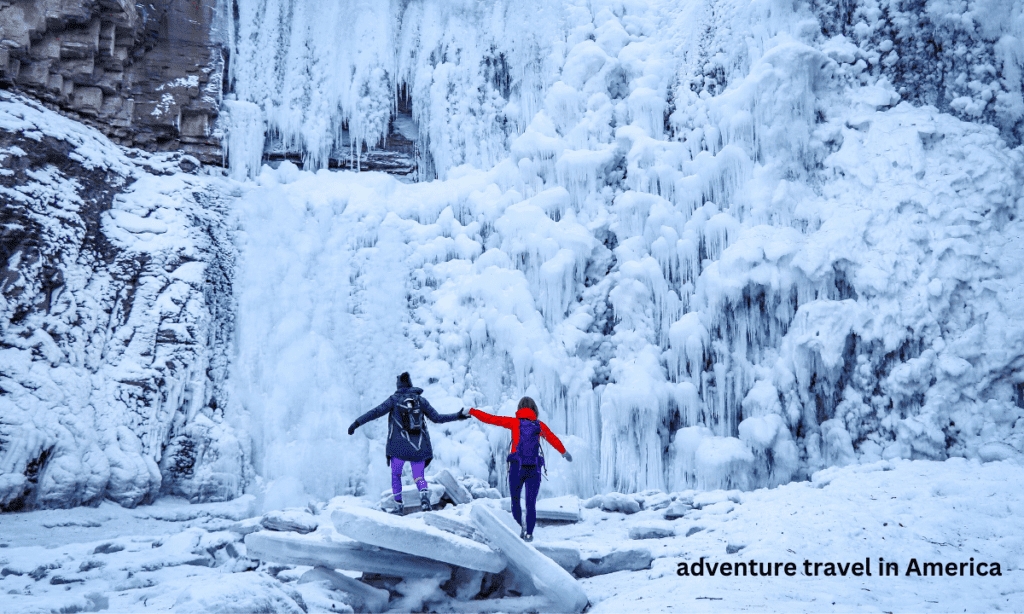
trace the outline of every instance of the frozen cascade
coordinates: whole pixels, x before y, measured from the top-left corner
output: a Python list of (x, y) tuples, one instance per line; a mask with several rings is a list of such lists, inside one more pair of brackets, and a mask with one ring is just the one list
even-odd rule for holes
[[(231, 67), (236, 106), (260, 107), (267, 131), (302, 148), (309, 168), (322, 167), (345, 129), (371, 148), (385, 136), (401, 90), (409, 95), (425, 160), (418, 185), (379, 175), (263, 169), (239, 205), (238, 353), (231, 381), (250, 412), (257, 469), (282, 499), (384, 491), (383, 424), (371, 424), (349, 439), (344, 427), (390, 394), (395, 374), (407, 369), (440, 412), (475, 406), (510, 415), (519, 396), (529, 393), (577, 460), (571, 466), (553, 457), (546, 494), (775, 486), (830, 465), (890, 458), (988, 457), (995, 441), (1024, 453), (1023, 188), (1021, 57), (1007, 47), (1024, 29), (1019, 5), (1008, 18), (981, 1), (952, 21), (942, 0), (927, 1), (929, 21), (900, 39), (889, 33), (906, 15), (896, 1), (868, 0), (832, 5), (729, 0), (677, 2), (340, 2), (325, 8), (305, 0), (238, 0)], [(432, 428), (437, 464), (502, 485), (507, 434), (468, 421)], [(880, 48), (893, 45), (900, 58), (923, 58), (915, 37), (925, 34), (951, 43), (942, 57), (972, 78), (923, 99)], [(971, 36), (975, 67), (952, 51)]]

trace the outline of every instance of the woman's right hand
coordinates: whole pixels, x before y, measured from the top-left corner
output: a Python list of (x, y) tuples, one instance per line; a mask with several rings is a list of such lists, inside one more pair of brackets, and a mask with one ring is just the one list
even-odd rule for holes
[(354, 422), (349, 426), (348, 431), (349, 436), (353, 435), (358, 426), (356, 422)]

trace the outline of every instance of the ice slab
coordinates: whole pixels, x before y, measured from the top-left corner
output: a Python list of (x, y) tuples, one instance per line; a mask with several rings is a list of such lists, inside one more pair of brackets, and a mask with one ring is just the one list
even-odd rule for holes
[(318, 526), (318, 521), (313, 515), (304, 510), (279, 510), (269, 512), (262, 517), (260, 524), (268, 530), (287, 532), (288, 531), (301, 533), (303, 534), (312, 532), (316, 530)]
[(538, 590), (546, 597), (552, 601), (557, 612), (581, 612), (588, 604), (588, 598), (579, 583), (559, 565), (532, 546), (519, 538), (518, 533), (508, 527), (500, 517), (500, 512), (481, 505), (474, 505), (471, 510), (471, 516), (477, 528), (492, 545), (500, 550), (511, 566), (518, 572), (530, 578)]
[(352, 541), (325, 541), (316, 537), (303, 537), (293, 534), (263, 531), (246, 535), (245, 542), (248, 557), (288, 564), (317, 566), (366, 572), (399, 577), (417, 577), (450, 576), (451, 568), (446, 564), (433, 560), (399, 552), (384, 550)]
[(334, 588), (349, 594), (354, 598), (354, 602), (349, 604), (357, 611), (377, 613), (382, 612), (386, 609), (389, 599), (388, 591), (376, 588), (325, 567), (319, 566), (308, 571), (299, 578), (298, 583), (301, 584), (310, 582), (325, 581)]
[(479, 542), (485, 543), (484, 539), (474, 527), (468, 524), (459, 521), (447, 516), (443, 516), (439, 514), (422, 514), (421, 519), (428, 525), (459, 536)]
[[(581, 518), (581, 506), (578, 498), (571, 495), (538, 500), (536, 509), (538, 521), (569, 522), (579, 522)], [(511, 499), (505, 497), (502, 501), (502, 506), (505, 511), (511, 511)], [(525, 504), (523, 504), (523, 511), (525, 514)]]
[(653, 558), (649, 550), (645, 549), (633, 549), (614, 551), (604, 555), (588, 558), (581, 561), (575, 572), (578, 577), (590, 577), (612, 573), (623, 570), (634, 571), (650, 568)]
[(443, 485), (447, 494), (455, 503), (460, 505), (471, 502), (473, 497), (467, 489), (457, 482), (457, 481), (448, 470), (443, 470), (434, 477), (441, 485)]
[(404, 518), (374, 510), (362, 508), (337, 509), (331, 516), (337, 531), (355, 540), (376, 546), (432, 559), (459, 566), (497, 574), (505, 568), (504, 559), (485, 544), (450, 533), (428, 525), (419, 518)]
[[(407, 513), (412, 513), (420, 510), (420, 497), (418, 489), (415, 485), (408, 485), (403, 488), (402, 493), (403, 503)], [(427, 488), (432, 506), (437, 506), (446, 491), (443, 485), (435, 483), (429, 483)], [(396, 506), (393, 495), (390, 491), (386, 491), (381, 494), (380, 504), (383, 509), (388, 510), (393, 510)]]
[[(572, 573), (580, 563), (581, 557), (579, 550), (573, 547), (535, 542), (531, 543), (537, 551), (551, 559), (568, 572)], [(521, 528), (515, 521), (510, 513), (501, 513), (496, 515), (513, 533), (518, 534)], [(541, 535), (535, 533), (535, 539), (542, 539)]]

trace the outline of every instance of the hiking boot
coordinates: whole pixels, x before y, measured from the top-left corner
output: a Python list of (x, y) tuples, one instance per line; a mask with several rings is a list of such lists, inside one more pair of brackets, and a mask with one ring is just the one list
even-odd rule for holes
[(432, 510), (428, 491), (421, 491), (420, 495), (421, 503), (421, 510), (425, 512), (433, 511)]
[(401, 516), (404, 515), (404, 506), (402, 501), (397, 502), (397, 507), (388, 511), (389, 515), (390, 514)]
[(521, 528), (520, 538), (524, 540), (526, 540), (526, 536), (527, 536), (525, 529), (526, 528)]
[(525, 534), (524, 541), (528, 542), (532, 542), (533, 541), (533, 537), (532, 534)]

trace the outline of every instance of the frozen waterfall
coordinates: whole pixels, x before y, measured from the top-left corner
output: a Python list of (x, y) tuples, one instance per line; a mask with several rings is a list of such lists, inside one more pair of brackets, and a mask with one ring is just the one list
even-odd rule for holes
[[(384, 491), (384, 421), (347, 436), (347, 424), (390, 394), (396, 374), (407, 369), (439, 412), (473, 406), (510, 414), (521, 394), (537, 398), (543, 419), (565, 440), (577, 463), (549, 462), (549, 494), (774, 486), (827, 466), (890, 458), (1004, 457), (1024, 452), (1024, 165), (1020, 42), (1024, 24), (1019, 5), (1008, 19), (984, 2), (954, 21), (941, 0), (928, 0), (927, 35), (947, 41), (949, 78), (945, 90), (912, 89), (900, 67), (924, 53), (912, 33), (894, 41), (890, 31), (907, 16), (898, 3), (872, 0), (845, 3), (842, 16), (830, 4), (732, 0), (547, 2), (235, 0), (231, 69), (232, 166), (253, 177), (238, 205), (237, 351), (231, 379), (236, 401), (249, 412), (257, 470), (283, 497)], [(411, 98), (422, 181), (413, 185), (382, 174), (315, 172), (337, 148), (381, 145), (395, 116), (400, 92)], [(505, 435), (471, 421), (432, 426), (437, 464), (503, 485)], [(261, 120), (267, 136), (302, 151), (305, 167), (258, 168), (252, 158)]]

